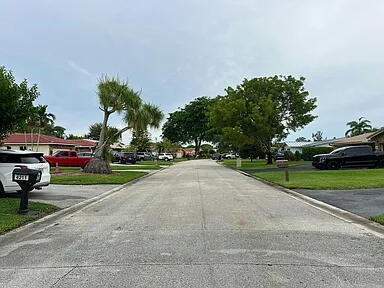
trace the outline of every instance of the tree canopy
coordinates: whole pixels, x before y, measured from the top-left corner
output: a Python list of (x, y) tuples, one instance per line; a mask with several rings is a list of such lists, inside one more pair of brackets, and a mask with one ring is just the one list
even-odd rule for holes
[(17, 131), (20, 127), (24, 125), (33, 112), (34, 108), (33, 103), (35, 99), (39, 96), (39, 93), (36, 85), (28, 86), (27, 80), (22, 81), (20, 84), (17, 84), (11, 71), (7, 71), (4, 66), (0, 66), (0, 141), (6, 138), (8, 134)]
[(372, 131), (372, 126), (370, 125), (370, 121), (364, 118), (365, 117), (361, 117), (357, 120), (359, 121), (351, 121), (347, 123), (347, 127), (348, 126), (351, 128), (347, 130), (345, 134), (346, 137), (351, 137), (359, 135)]
[(199, 155), (200, 148), (202, 141), (209, 141), (210, 138), (207, 132), (209, 131), (209, 115), (208, 115), (210, 106), (213, 102), (213, 100), (207, 97), (199, 97), (185, 105), (186, 106), (170, 114), (165, 123), (162, 130), (163, 137), (169, 139), (170, 141), (184, 144), (194, 142), (195, 146), (195, 155)]
[(310, 113), (316, 108), (316, 98), (309, 98), (309, 94), (304, 87), (304, 78), (295, 79), (293, 76), (275, 76), (269, 77), (254, 78), (250, 80), (246, 79), (239, 85), (235, 88), (229, 87), (225, 90), (227, 95), (217, 97), (210, 113), (210, 124), (214, 130), (218, 131), (224, 140), (232, 143), (234, 148), (239, 151), (242, 145), (256, 145), (261, 147), (269, 155), (268, 159), (268, 163), (272, 163), (271, 154), (271, 149), (273, 141), (278, 141), (285, 138), (290, 131), (294, 131), (305, 126), (317, 117)]

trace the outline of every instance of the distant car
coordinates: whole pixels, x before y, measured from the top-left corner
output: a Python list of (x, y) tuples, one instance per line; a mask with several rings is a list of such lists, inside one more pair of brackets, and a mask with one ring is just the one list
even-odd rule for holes
[(225, 154), (221, 157), (224, 159), (236, 159), (237, 155), (232, 153), (228, 153), (226, 154)]
[(34, 188), (39, 189), (44, 186), (48, 186), (50, 183), (50, 170), (49, 165), (43, 157), (43, 153), (36, 152), (15, 150), (7, 149), (0, 149), (0, 194), (7, 192), (17, 191), (21, 190), (20, 186), (15, 182), (12, 181), (12, 173), (15, 168), (21, 167), (38, 170), (42, 172), (41, 180), (33, 186)]
[(278, 160), (284, 160), (284, 152), (278, 152), (274, 154), (273, 153), (272, 157), (275, 161)]
[(78, 157), (94, 157), (94, 153), (90, 152), (79, 152), (78, 155)]
[(158, 160), (170, 161), (173, 160), (173, 155), (170, 153), (159, 153), (158, 158)]
[(222, 156), (221, 154), (213, 154), (211, 157), (212, 160), (221, 160)]
[(121, 152), (112, 152), (112, 163), (119, 162), (120, 162), (120, 158), (122, 154)]
[(123, 164), (129, 163), (134, 164), (138, 161), (139, 161), (137, 156), (136, 153), (130, 152), (122, 152), (120, 156), (120, 163)]
[(137, 154), (139, 161), (150, 160), (152, 160), (152, 156), (150, 152), (138, 152), (135, 154)]

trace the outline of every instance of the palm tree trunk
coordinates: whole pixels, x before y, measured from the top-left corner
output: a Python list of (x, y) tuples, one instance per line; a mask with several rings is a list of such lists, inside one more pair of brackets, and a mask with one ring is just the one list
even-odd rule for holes
[(38, 134), (37, 145), (36, 152), (38, 152), (40, 140), (41, 128), (42, 127), (39, 127)]
[(95, 154), (95, 158), (96, 158), (104, 160), (105, 156), (104, 149), (105, 151), (105, 135), (106, 133), (109, 116), (110, 115), (108, 111), (105, 111), (104, 114), (104, 118), (102, 127), (100, 135), (98, 144), (96, 148)]

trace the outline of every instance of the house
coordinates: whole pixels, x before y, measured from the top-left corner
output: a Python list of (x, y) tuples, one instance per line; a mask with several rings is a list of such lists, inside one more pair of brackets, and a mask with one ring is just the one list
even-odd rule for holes
[(40, 152), (44, 153), (44, 155), (51, 155), (58, 150), (66, 149), (79, 151), (80, 152), (93, 152), (96, 147), (97, 143), (96, 141), (88, 140), (84, 139), (72, 140), (68, 140), (46, 135), (43, 134), (19, 133), (10, 134), (1, 144), (0, 142), (0, 147), (9, 147), (10, 149), (21, 150), (28, 150)]
[(283, 143), (282, 151), (290, 151), (294, 154), (297, 150), (301, 155), (302, 153), (302, 149), (305, 147), (331, 147), (330, 143), (335, 140), (333, 139), (329, 140), (315, 141), (303, 142), (289, 141)]
[(185, 157), (188, 155), (192, 157), (196, 156), (195, 155), (195, 148), (183, 148), (176, 151), (176, 158), (180, 158)]
[(337, 148), (348, 146), (363, 145), (370, 145), (376, 151), (384, 151), (384, 128), (382, 128), (375, 132), (370, 132), (355, 136), (338, 139), (332, 142), (331, 145)]

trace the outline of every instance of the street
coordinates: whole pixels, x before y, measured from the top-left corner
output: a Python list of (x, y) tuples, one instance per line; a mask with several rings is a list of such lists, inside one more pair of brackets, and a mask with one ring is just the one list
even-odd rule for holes
[(358, 225), (351, 223), (320, 210), (279, 190), (220, 165), (211, 160), (197, 160), (182, 162), (163, 170), (76, 212), (58, 220), (52, 225), (22, 233), (22, 231), (0, 236), (0, 287), (382, 287), (384, 279), (384, 240)]

